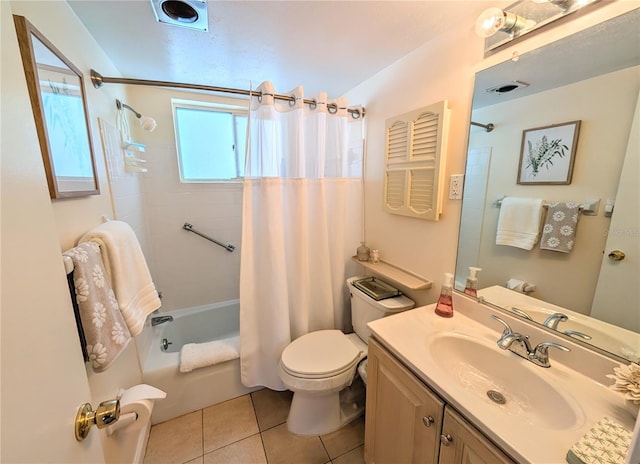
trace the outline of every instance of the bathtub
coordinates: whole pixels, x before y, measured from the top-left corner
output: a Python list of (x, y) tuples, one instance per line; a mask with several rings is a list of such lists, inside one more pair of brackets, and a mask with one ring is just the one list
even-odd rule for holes
[[(240, 363), (238, 359), (195, 370), (187, 374), (179, 373), (180, 351), (183, 344), (196, 342), (197, 343), (226, 338), (237, 335), (239, 331), (239, 300), (230, 301), (161, 313), (162, 316), (172, 316), (175, 320), (148, 329), (152, 331), (150, 346), (142, 363), (143, 382), (161, 389), (167, 393), (166, 399), (156, 401), (152, 416), (152, 424), (159, 423), (199, 409), (246, 394), (259, 388), (245, 388), (240, 381)], [(169, 343), (167, 350), (163, 349), (163, 339)]]

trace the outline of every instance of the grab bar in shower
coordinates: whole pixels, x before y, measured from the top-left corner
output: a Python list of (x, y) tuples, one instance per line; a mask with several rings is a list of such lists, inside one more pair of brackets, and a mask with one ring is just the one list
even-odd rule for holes
[(235, 250), (235, 246), (234, 246), (230, 244), (224, 244), (198, 231), (194, 229), (193, 230), (193, 225), (187, 222), (183, 225), (183, 229), (194, 233), (220, 246), (226, 249), (227, 251), (232, 252)]

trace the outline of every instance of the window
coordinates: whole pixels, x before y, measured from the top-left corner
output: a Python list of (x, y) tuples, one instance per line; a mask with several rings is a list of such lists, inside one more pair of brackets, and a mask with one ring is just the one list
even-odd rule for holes
[(239, 179), (243, 177), (247, 126), (247, 107), (180, 100), (172, 100), (180, 178), (181, 182), (213, 182)]

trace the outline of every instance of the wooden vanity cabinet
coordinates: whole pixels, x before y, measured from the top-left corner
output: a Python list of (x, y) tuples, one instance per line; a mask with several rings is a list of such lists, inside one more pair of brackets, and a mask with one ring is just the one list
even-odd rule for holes
[(514, 462), (460, 415), (450, 407), (446, 405), (443, 425), (439, 460), (439, 464), (512, 464)]
[(366, 415), (365, 430), (365, 462), (369, 464), (388, 464), (392, 463), (415, 464), (434, 464), (438, 462), (439, 444), (444, 408), (444, 402), (430, 391), (409, 371), (387, 352), (374, 339), (370, 339), (368, 344)]
[(509, 458), (441, 399), (374, 339), (370, 338), (368, 346), (368, 377), (366, 410), (364, 457), (367, 464), (483, 464), (514, 463)]

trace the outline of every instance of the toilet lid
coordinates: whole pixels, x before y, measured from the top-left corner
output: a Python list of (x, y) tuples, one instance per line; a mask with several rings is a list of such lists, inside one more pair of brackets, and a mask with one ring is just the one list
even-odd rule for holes
[(308, 377), (324, 377), (338, 374), (357, 362), (361, 353), (343, 332), (336, 330), (321, 330), (304, 335), (295, 340), (284, 349), (281, 358), (282, 366), (293, 375)]

